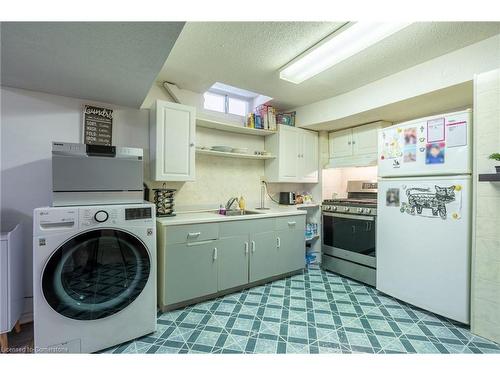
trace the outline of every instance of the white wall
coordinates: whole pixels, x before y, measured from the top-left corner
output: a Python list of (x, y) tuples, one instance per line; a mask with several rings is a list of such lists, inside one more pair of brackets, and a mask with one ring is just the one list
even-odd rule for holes
[[(419, 96), (432, 92), (473, 80), (474, 74), (491, 70), (500, 66), (500, 33), (498, 35), (415, 66), (364, 86), (341, 95), (296, 108), (297, 113), (296, 118), (298, 124), (303, 128), (317, 124), (333, 122), (337, 120)], [(377, 120), (393, 120), (387, 118)], [(404, 107), (399, 109), (404, 111)]]
[(500, 343), (500, 194), (500, 183), (478, 182), (478, 173), (494, 173), (496, 164), (500, 166), (500, 162), (489, 160), (488, 156), (492, 153), (500, 151), (500, 69), (492, 71), (478, 75), (475, 80), (474, 129), (474, 184), (475, 190), (472, 259), (471, 292), (471, 329), (474, 333)]
[(346, 190), (347, 188), (347, 181), (352, 180), (377, 180), (377, 166), (371, 166), (368, 167), (333, 168), (322, 170), (322, 193), (323, 199), (331, 199), (334, 193), (337, 198), (343, 198), (347, 196)]
[[(0, 199), (1, 218), (6, 227), (11, 223), (21, 221), (24, 225), (25, 273), (25, 294), (32, 297), (32, 212), (34, 208), (50, 205), (52, 184), (51, 177), (51, 141), (81, 142), (82, 107), (86, 104), (105, 105), (114, 110), (113, 144), (117, 146), (139, 147), (144, 149), (144, 178), (150, 187), (160, 187), (162, 182), (149, 182), (149, 146), (148, 127), (149, 111), (145, 109), (135, 109), (24, 90), (2, 87), (0, 91), (1, 97), (1, 168)], [(260, 181), (264, 173), (264, 161), (258, 160), (224, 158), (198, 155), (196, 159), (196, 181), (183, 183), (168, 182), (167, 186), (179, 189), (176, 198), (177, 209), (217, 208), (219, 203), (225, 203), (230, 197), (243, 195), (247, 201), (248, 207), (256, 207), (260, 201)], [(242, 147), (248, 147), (250, 151), (264, 148), (264, 137), (240, 135), (201, 128), (197, 132), (197, 143), (206, 146), (225, 144)], [(281, 190), (308, 191), (312, 185), (287, 184), (270, 184), (271, 194)], [(32, 310), (31, 302), (28, 298), (25, 311), (29, 314)], [(267, 205), (271, 202), (266, 198)]]
[[(77, 99), (57, 96), (30, 91), (1, 87), (1, 96), (1, 217), (3, 223), (22, 222), (24, 226), (25, 272), (25, 296), (32, 297), (32, 212), (34, 208), (50, 205), (52, 184), (51, 165), (51, 141), (81, 142), (82, 106), (86, 104), (104, 104)], [(113, 104), (114, 114), (113, 143), (118, 146), (138, 147), (148, 149), (148, 111), (114, 106)], [(31, 312), (31, 301), (27, 300), (27, 312)]]

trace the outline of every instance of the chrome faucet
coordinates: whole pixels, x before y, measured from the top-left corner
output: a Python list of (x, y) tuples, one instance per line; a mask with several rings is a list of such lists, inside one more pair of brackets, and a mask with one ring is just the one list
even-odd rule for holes
[(225, 206), (226, 211), (227, 210), (230, 210), (232, 205), (235, 203), (233, 202), (238, 202), (238, 197), (232, 197), (234, 198), (230, 198), (227, 202)]

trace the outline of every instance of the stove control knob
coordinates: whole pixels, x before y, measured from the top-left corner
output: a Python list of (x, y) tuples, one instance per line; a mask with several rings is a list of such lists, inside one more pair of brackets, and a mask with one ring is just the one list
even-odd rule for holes
[(347, 212), (349, 211), (349, 207), (344, 207), (344, 211)]
[(330, 208), (334, 211), (337, 211), (338, 207), (337, 206), (333, 206)]
[(329, 206), (324, 206), (323, 209), (325, 211), (330, 211), (331, 209), (331, 207)]
[(371, 213), (371, 209), (369, 208), (365, 208), (364, 211), (364, 213), (369, 214)]
[(109, 217), (108, 213), (106, 211), (102, 210), (98, 211), (94, 214), (94, 220), (98, 222), (98, 223), (102, 223), (106, 221)]
[(357, 207), (357, 212), (360, 213), (364, 212), (363, 211), (363, 208), (359, 207), (358, 209)]

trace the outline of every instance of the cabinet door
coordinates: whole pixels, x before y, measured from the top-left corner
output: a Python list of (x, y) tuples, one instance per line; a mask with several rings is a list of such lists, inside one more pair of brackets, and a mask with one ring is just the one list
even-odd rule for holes
[(330, 158), (335, 158), (342, 157), (351, 156), (353, 152), (352, 145), (352, 129), (348, 129), (329, 133), (329, 142)]
[(352, 129), (352, 136), (353, 154), (357, 156), (360, 155), (373, 154), (377, 153), (378, 132), (377, 132), (380, 127), (377, 123), (373, 125), (366, 125), (358, 127)]
[(200, 242), (167, 245), (164, 262), (165, 276), (164, 294), (163, 299), (166, 305), (180, 302), (207, 295), (217, 292), (218, 245), (218, 241), (204, 241)]
[(249, 281), (252, 282), (268, 278), (278, 274), (277, 259), (277, 254), (276, 237), (274, 232), (265, 232), (263, 233), (257, 233), (250, 236), (250, 256), (249, 277)]
[(195, 108), (179, 104), (162, 101), (157, 101), (155, 109), (150, 117), (153, 122), (151, 129), (153, 133), (151, 138), (152, 160), (152, 178), (155, 180), (166, 181), (186, 181), (195, 180)]
[(302, 130), (299, 129), (299, 136), (301, 145), (301, 149), (299, 158), (299, 162), (300, 178), (302, 182), (310, 182), (314, 183), (318, 182), (318, 163), (319, 143), (318, 134), (312, 131)]
[(299, 170), (298, 161), (300, 150), (298, 133), (296, 128), (282, 125), (279, 130), (279, 175), (280, 181), (287, 182), (285, 181), (295, 182), (299, 179), (298, 170)]
[(218, 290), (220, 291), (243, 285), (248, 283), (248, 261), (250, 245), (248, 234), (240, 236), (225, 238), (218, 241), (218, 259), (219, 263), (218, 276)]
[(295, 271), (304, 268), (305, 264), (305, 235), (303, 229), (297, 229), (295, 230), (284, 230), (276, 232), (278, 251), (277, 250), (278, 258), (277, 262), (280, 274)]

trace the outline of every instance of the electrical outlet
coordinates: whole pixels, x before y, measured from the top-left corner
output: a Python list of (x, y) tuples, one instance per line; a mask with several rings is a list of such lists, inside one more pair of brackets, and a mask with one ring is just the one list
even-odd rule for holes
[(260, 181), (263, 182), (261, 181), (267, 182), (267, 180), (266, 176), (260, 176)]

